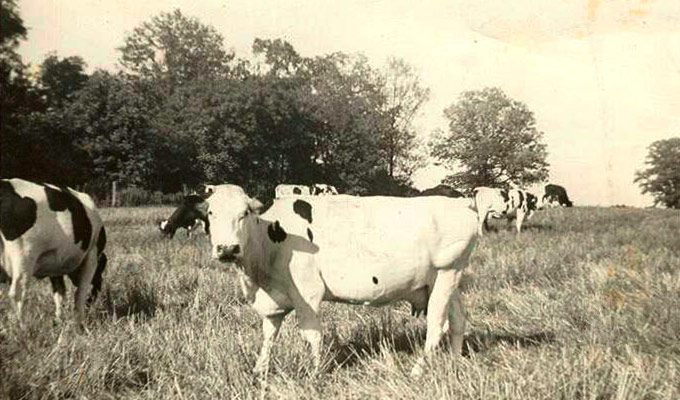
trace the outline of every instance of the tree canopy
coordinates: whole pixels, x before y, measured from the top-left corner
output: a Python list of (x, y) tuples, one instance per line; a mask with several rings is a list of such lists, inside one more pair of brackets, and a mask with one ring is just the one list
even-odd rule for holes
[(430, 144), (432, 156), (448, 168), (459, 171), (449, 176), (444, 180), (454, 186), (470, 189), (479, 186), (501, 186), (510, 184), (527, 185), (544, 180), (548, 177), (547, 149), (542, 140), (543, 133), (537, 130), (534, 115), (525, 104), (511, 99), (498, 88), (487, 88), (480, 91), (470, 91), (462, 93), (458, 101), (445, 109), (444, 113), (449, 122), (449, 132), (437, 131)]
[(641, 170), (636, 173), (635, 182), (639, 184), (643, 193), (648, 193), (654, 197), (655, 205), (662, 204), (669, 208), (680, 209), (680, 137), (656, 141), (649, 146), (649, 151), (646, 160), (646, 168)]

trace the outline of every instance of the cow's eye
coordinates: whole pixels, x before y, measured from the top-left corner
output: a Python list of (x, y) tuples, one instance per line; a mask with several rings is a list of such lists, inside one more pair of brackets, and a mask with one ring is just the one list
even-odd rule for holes
[(212, 216), (214, 214), (212, 213), (214, 212), (210, 211), (209, 210), (208, 215)]

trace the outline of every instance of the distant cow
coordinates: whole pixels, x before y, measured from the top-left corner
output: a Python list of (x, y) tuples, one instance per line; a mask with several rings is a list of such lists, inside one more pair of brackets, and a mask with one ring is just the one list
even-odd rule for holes
[(568, 207), (572, 207), (573, 205), (572, 201), (570, 200), (568, 196), (565, 188), (561, 186), (553, 184), (546, 184), (544, 194), (542, 199), (542, 203), (549, 205), (559, 204), (559, 205)]
[(197, 195), (189, 195), (184, 197), (182, 204), (176, 209), (170, 217), (159, 222), (159, 228), (162, 234), (167, 237), (173, 238), (177, 229), (182, 228), (187, 229), (188, 236), (191, 237), (192, 232), (196, 230), (203, 224), (206, 234), (210, 234), (209, 224), (207, 216), (207, 212), (204, 205), (204, 198)]
[(337, 189), (331, 185), (323, 184), (315, 184), (311, 186), (292, 184), (278, 184), (275, 189), (275, 199), (292, 196), (310, 196), (337, 195), (338, 193)]
[(56, 310), (56, 318), (60, 320), (65, 289), (63, 276), (67, 275), (75, 286), (75, 318), (79, 325), (82, 321), (85, 303), (89, 304), (95, 300), (102, 286), (102, 277), (107, 260), (104, 250), (106, 243), (106, 234), (100, 217), (91, 198), (87, 195), (65, 187), (59, 187), (47, 184), (38, 184), (19, 179), (3, 179), (0, 184), (0, 267), (11, 281), (9, 295), (20, 323), (28, 277), (50, 278)]
[(441, 184), (432, 188), (426, 189), (419, 193), (418, 196), (442, 196), (454, 198), (458, 198), (465, 197), (463, 193), (462, 193), (450, 186), (445, 184)]
[[(207, 200), (212, 231), (211, 240), (213, 257), (223, 262), (235, 263), (242, 272), (241, 279), (245, 296), (262, 318), (264, 341), (254, 371), (263, 374), (268, 368), (270, 350), (284, 318), (290, 311), (295, 310), (302, 335), (311, 346), (314, 368), (319, 368), (323, 342), (319, 310), (322, 300), (378, 306), (399, 300), (408, 300), (417, 314), (427, 310), (427, 335), (424, 352), (429, 355), (448, 331), (451, 352), (460, 354), (465, 326), (465, 315), (458, 286), (463, 271), (467, 266), (476, 242), (476, 214), (468, 208), (469, 201), (434, 196), (413, 198), (385, 197), (356, 197), (347, 195), (277, 199), (269, 210), (261, 216), (258, 212), (262, 206), (258, 201), (247, 196), (241, 187), (221, 184)], [(425, 362), (421, 358), (412, 371), (413, 375), (421, 372)]]
[(514, 218), (516, 219), (515, 224), (518, 235), (521, 231), (521, 227), (524, 220), (531, 217), (538, 208), (538, 198), (534, 195), (522, 189), (515, 188), (508, 191), (508, 207), (507, 211), (508, 221)]
[(509, 202), (510, 198), (507, 190), (498, 188), (482, 187), (477, 187), (473, 190), (474, 200), (474, 206), (477, 212), (478, 218), (478, 235), (483, 236), (484, 227), (488, 230), (487, 217), (502, 218), (506, 216), (509, 208)]

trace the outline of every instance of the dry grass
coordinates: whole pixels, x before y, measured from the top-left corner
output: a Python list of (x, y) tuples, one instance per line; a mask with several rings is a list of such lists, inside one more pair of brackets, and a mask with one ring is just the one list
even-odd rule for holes
[(431, 399), (435, 398), (618, 399), (680, 399), (680, 212), (667, 210), (581, 208), (546, 210), (529, 221), (526, 231), (519, 239), (501, 222), (495, 224), (500, 230), (483, 238), (473, 257), (473, 267), (465, 285), (469, 320), (465, 358), (456, 361), (446, 350), (437, 353), (426, 376), (414, 381), (407, 375), (424, 342), (425, 320), (412, 318), (405, 303), (383, 308), (325, 304), (323, 310), (326, 372), (315, 378), (309, 377), (309, 351), (295, 329), (295, 316), (288, 317), (272, 355), (272, 367), (266, 384), (257, 383), (250, 374), (261, 340), (259, 319), (243, 301), (233, 271), (210, 261), (207, 237), (200, 235), (189, 240), (181, 231), (173, 241), (159, 239), (154, 222), (170, 212), (168, 208), (103, 209), (109, 235), (109, 262), (104, 292), (90, 313), (87, 333), (77, 334), (70, 324), (55, 325), (48, 281), (33, 281), (29, 290), (25, 330), (16, 328), (7, 296), (0, 297), (0, 398), (181, 398), (352, 398)]

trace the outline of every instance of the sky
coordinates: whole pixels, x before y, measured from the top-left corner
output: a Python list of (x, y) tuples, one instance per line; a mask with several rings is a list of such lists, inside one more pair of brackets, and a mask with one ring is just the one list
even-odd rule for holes
[[(641, 195), (639, 187), (633, 183), (635, 171), (643, 168), (648, 147), (653, 141), (680, 136), (680, 1), (676, 0), (424, 0), (419, 2), (396, 0), (353, 1), (299, 0), (198, 1), (126, 0), (24, 0), (18, 5), (29, 36), (18, 49), (25, 62), (40, 64), (48, 52), (55, 51), (61, 57), (77, 55), (87, 61), (89, 71), (99, 68), (117, 71), (118, 48), (135, 27), (159, 14), (179, 8), (184, 15), (198, 18), (202, 23), (211, 25), (225, 37), (225, 47), (234, 51), (237, 57), (249, 58), (254, 38), (288, 40), (303, 57), (335, 52), (364, 53), (374, 67), (383, 67), (389, 57), (399, 57), (413, 65), (431, 94), (415, 124), (418, 132), (426, 141), (433, 130), (448, 127), (442, 111), (457, 100), (461, 92), (495, 86), (532, 109), (549, 152), (550, 182), (565, 186), (576, 205), (651, 205), (652, 197)], [(414, 184), (421, 189), (437, 185), (447, 172), (432, 164), (414, 175)]]

